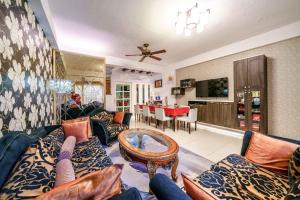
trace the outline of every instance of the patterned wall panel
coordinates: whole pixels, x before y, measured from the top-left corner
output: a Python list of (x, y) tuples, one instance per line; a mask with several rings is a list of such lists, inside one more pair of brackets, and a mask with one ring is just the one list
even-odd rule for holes
[(26, 131), (30, 132), (37, 127), (49, 124), (52, 120), (52, 115), (50, 91), (46, 88), (47, 82), (51, 77), (52, 72), (51, 61), (52, 57), (49, 43), (37, 21), (33, 12), (26, 1), (22, 0), (0, 0), (0, 89), (0, 137), (8, 131)]

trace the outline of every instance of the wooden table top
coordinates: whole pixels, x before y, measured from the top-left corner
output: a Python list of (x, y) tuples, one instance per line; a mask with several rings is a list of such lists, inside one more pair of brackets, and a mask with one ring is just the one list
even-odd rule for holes
[[(123, 147), (122, 148), (131, 154), (141, 159), (146, 160), (166, 160), (171, 158), (177, 155), (179, 148), (178, 144), (171, 138), (163, 133), (158, 131), (147, 129), (136, 128), (134, 129), (129, 129), (122, 132), (118, 135), (119, 144)], [(127, 141), (126, 136), (129, 134), (135, 134), (133, 133), (137, 132), (140, 134), (148, 135), (168, 147), (166, 151), (158, 152), (153, 152), (145, 151), (142, 149), (134, 146), (130, 143)]]

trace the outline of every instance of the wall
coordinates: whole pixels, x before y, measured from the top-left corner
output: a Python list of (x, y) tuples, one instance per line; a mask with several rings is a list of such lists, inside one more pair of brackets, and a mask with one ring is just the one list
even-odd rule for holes
[[(225, 77), (229, 77), (229, 96), (228, 100), (234, 100), (233, 91), (233, 61), (264, 54), (268, 57), (268, 115), (269, 119), (268, 123), (269, 127), (269, 134), (292, 138), (296, 139), (300, 139), (300, 104), (300, 97), (299, 93), (300, 89), (300, 37), (295, 38), (279, 42), (269, 45), (228, 56), (216, 59), (210, 61), (179, 69), (176, 72), (176, 81), (179, 86), (179, 80), (187, 78), (194, 78), (197, 80)], [(195, 100), (195, 89), (186, 90), (186, 95), (180, 98), (177, 98), (177, 103), (186, 105), (188, 100)]]
[(33, 13), (26, 1), (20, 0), (15, 1), (0, 1), (0, 66), (0, 136), (8, 131), (30, 131), (37, 127), (49, 124), (52, 120), (52, 113), (50, 92), (46, 87), (47, 80), (51, 78), (52, 70), (51, 62), (52, 58), (48, 40), (45, 37), (41, 28), (37, 22)]

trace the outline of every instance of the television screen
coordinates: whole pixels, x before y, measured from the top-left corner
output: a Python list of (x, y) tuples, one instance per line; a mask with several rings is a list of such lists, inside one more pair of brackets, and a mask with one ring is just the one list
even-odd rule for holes
[(208, 81), (197, 81), (196, 84), (196, 97), (208, 97)]
[(213, 79), (204, 81), (198, 81), (196, 84), (196, 97), (228, 97), (228, 78), (221, 78), (217, 79)]

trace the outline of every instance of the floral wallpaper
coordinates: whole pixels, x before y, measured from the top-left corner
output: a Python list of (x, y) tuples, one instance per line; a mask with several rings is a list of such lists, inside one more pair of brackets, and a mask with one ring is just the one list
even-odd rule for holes
[(47, 80), (51, 78), (52, 74), (51, 58), (51, 50), (49, 43), (37, 21), (33, 12), (26, 1), (22, 0), (0, 0), (0, 90), (0, 137), (9, 131), (26, 131), (29, 133), (38, 127), (49, 124), (52, 120), (52, 104), (49, 90), (46, 86)]

